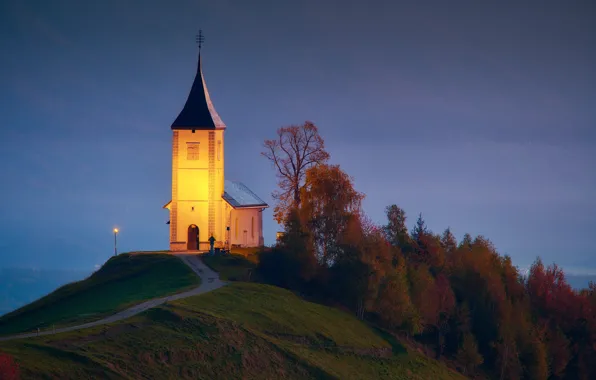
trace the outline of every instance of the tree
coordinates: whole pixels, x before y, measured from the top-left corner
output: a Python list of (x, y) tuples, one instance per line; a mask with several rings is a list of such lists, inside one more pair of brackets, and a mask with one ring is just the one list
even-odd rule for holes
[(418, 240), (416, 250), (416, 255), (415, 259), (419, 262), (424, 263), (430, 267), (433, 274), (436, 275), (440, 272), (445, 270), (446, 258), (445, 251), (442, 245), (440, 236), (428, 232), (424, 234), (421, 234)]
[[(357, 285), (358, 310), (357, 315), (363, 320), (365, 310), (372, 310), (374, 301), (377, 297), (382, 280), (386, 278), (392, 267), (392, 258), (390, 248), (380, 228), (376, 227), (368, 217), (362, 213), (358, 213), (358, 215), (350, 219), (350, 226), (344, 233), (344, 237), (341, 242), (344, 248), (351, 248), (355, 255), (346, 257), (345, 253), (340, 259), (339, 263), (350, 261), (350, 265), (353, 269), (360, 269), (354, 272), (361, 274), (359, 275), (346, 276)], [(349, 288), (345, 286), (344, 291)]]
[(390, 329), (403, 331), (410, 335), (415, 335), (420, 333), (423, 328), (421, 318), (418, 312), (411, 301), (410, 294), (409, 285), (407, 277), (407, 271), (404, 260), (402, 259), (398, 261), (393, 273), (386, 277), (380, 285), (379, 291), (374, 306), (374, 310), (383, 325)]
[(408, 230), (406, 226), (406, 216), (405, 211), (396, 205), (394, 203), (393, 205), (387, 206), (385, 210), (387, 218), (387, 225), (383, 226), (383, 230), (387, 240), (390, 244), (403, 250), (405, 246), (409, 243), (410, 239), (408, 234)]
[(262, 278), (267, 282), (279, 286), (295, 290), (304, 290), (306, 284), (312, 279), (316, 272), (317, 266), (317, 262), (311, 247), (310, 242), (311, 236), (301, 223), (300, 218), (296, 209), (291, 209), (285, 223), (285, 232), (280, 240), (280, 244), (271, 250), (262, 252), (259, 258), (259, 263), (257, 269)]
[(530, 330), (524, 332), (524, 346), (520, 353), (520, 359), (523, 363), (525, 375), (526, 378), (540, 380), (546, 380), (549, 375), (548, 356), (546, 347), (542, 340), (542, 337), (538, 336), (536, 329), (531, 328)]
[(450, 253), (454, 252), (457, 247), (457, 241), (450, 228), (448, 227), (443, 233), (441, 237), (441, 244), (446, 252)]
[(358, 218), (361, 210), (361, 205), (364, 195), (355, 190), (352, 179), (336, 165), (321, 164), (310, 168), (306, 171), (305, 182), (301, 194), (302, 204), (300, 208), (301, 217), (304, 224), (311, 232), (313, 239), (314, 249), (321, 264), (329, 266), (342, 254), (341, 246), (344, 233), (352, 218)]
[(476, 340), (472, 333), (465, 333), (463, 336), (462, 341), (457, 353), (456, 358), (458, 362), (464, 366), (464, 374), (473, 374), (478, 366), (482, 364), (484, 360), (478, 351)]
[(414, 241), (419, 242), (421, 238), (425, 235), (429, 233), (428, 229), (424, 220), (422, 216), (422, 213), (420, 213), (415, 226), (414, 227), (412, 231), (412, 237)]
[(408, 273), (410, 292), (412, 301), (419, 312), (424, 326), (428, 329), (437, 326), (439, 319), (439, 295), (435, 290), (435, 280), (424, 263), (417, 265), (410, 265), (408, 269)]
[(324, 146), (324, 141), (318, 132), (318, 128), (311, 121), (307, 121), (302, 125), (295, 125), (279, 128), (276, 139), (264, 141), (264, 150), (261, 154), (271, 162), (277, 171), (278, 185), (279, 189), (273, 192), (273, 196), (277, 201), (274, 211), (274, 216), (278, 223), (283, 223), (291, 207), (299, 207), (301, 202), (301, 191), (307, 170), (312, 167), (324, 163), (330, 158)]
[(470, 234), (469, 233), (465, 233), (461, 242), (459, 246), (459, 248), (465, 248), (470, 249), (470, 248), (472, 244), (472, 238)]

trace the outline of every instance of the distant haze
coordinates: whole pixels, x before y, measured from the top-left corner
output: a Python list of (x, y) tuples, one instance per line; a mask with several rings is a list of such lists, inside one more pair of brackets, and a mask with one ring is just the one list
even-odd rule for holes
[(81, 280), (88, 276), (90, 272), (79, 271), (51, 270), (42, 270), (11, 268), (0, 269), (0, 316), (27, 304), (51, 292), (62, 285), (75, 281)]

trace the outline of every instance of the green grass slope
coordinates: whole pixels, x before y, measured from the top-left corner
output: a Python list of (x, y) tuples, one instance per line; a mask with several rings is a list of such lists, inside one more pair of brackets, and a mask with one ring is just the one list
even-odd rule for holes
[(253, 255), (251, 256), (246, 256), (241, 254), (231, 253), (232, 254), (218, 255), (212, 255), (206, 254), (202, 255), (203, 262), (213, 270), (219, 273), (220, 279), (227, 281), (248, 281), (252, 270), (256, 269), (257, 261), (257, 257)]
[(0, 318), (0, 336), (39, 329), (52, 329), (52, 325), (62, 326), (92, 321), (148, 299), (167, 295), (200, 285), (200, 278), (177, 257), (165, 254), (121, 254), (111, 258), (96, 272), (87, 279), (69, 284), (38, 300)]
[(112, 379), (158, 378), (163, 379), (435, 379), (462, 379), (460, 375), (448, 369), (442, 364), (407, 349), (342, 311), (305, 301), (285, 290), (271, 286), (247, 283), (233, 283), (210, 293), (166, 304), (129, 319), (108, 326), (22, 341), (0, 342), (0, 350), (12, 354), (19, 363), (24, 378), (77, 379), (98, 377)]

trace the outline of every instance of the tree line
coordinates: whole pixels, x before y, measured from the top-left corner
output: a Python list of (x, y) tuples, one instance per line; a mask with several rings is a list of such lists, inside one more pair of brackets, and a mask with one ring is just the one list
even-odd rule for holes
[(526, 277), (513, 265), (510, 256), (501, 256), (488, 238), (466, 234), (459, 243), (449, 228), (441, 233), (430, 231), (420, 213), (411, 231), (407, 226), (406, 212), (395, 204), (387, 206), (385, 224), (377, 225), (366, 216), (361, 205), (364, 195), (355, 189), (352, 178), (337, 165), (331, 165), (322, 139), (313, 122), (278, 129), (276, 139), (265, 141), (263, 155), (271, 161), (278, 174), (279, 189), (273, 194), (277, 201), (275, 217), (284, 227), (284, 233), (276, 246), (261, 254), (257, 272), (264, 281), (299, 292), (305, 296), (350, 310), (359, 318), (424, 345), (433, 355), (450, 363), (465, 375), (509, 379), (596, 379), (596, 284), (591, 283), (588, 289), (576, 291), (567, 282), (563, 271), (555, 264), (546, 267), (538, 257)]

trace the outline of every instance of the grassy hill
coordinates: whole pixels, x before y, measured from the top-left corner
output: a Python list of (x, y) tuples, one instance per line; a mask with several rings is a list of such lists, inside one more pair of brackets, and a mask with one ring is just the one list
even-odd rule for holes
[(342, 311), (305, 301), (285, 290), (271, 286), (247, 283), (234, 283), (210, 293), (181, 300), (157, 307), (130, 319), (107, 326), (51, 336), (0, 343), (0, 350), (13, 355), (19, 363), (24, 378), (80, 379), (97, 377), (115, 379), (138, 378), (188, 379), (324, 379), (328, 378), (353, 379), (461, 379), (460, 375), (448, 369), (443, 365), (401, 345), (396, 340), (376, 331)]
[(257, 265), (257, 257), (253, 255), (248, 255), (233, 253), (232, 254), (220, 255), (210, 255), (206, 254), (202, 256), (203, 262), (213, 270), (217, 272), (222, 280), (227, 281), (248, 281), (251, 274), (251, 271), (255, 269)]
[(97, 319), (148, 299), (167, 295), (200, 285), (199, 277), (179, 259), (171, 254), (152, 254), (122, 254), (111, 258), (96, 272), (86, 279), (63, 286), (52, 293), (32, 303), (5, 315), (0, 318), (0, 335), (5, 335), (22, 332), (61, 326), (82, 323)]

